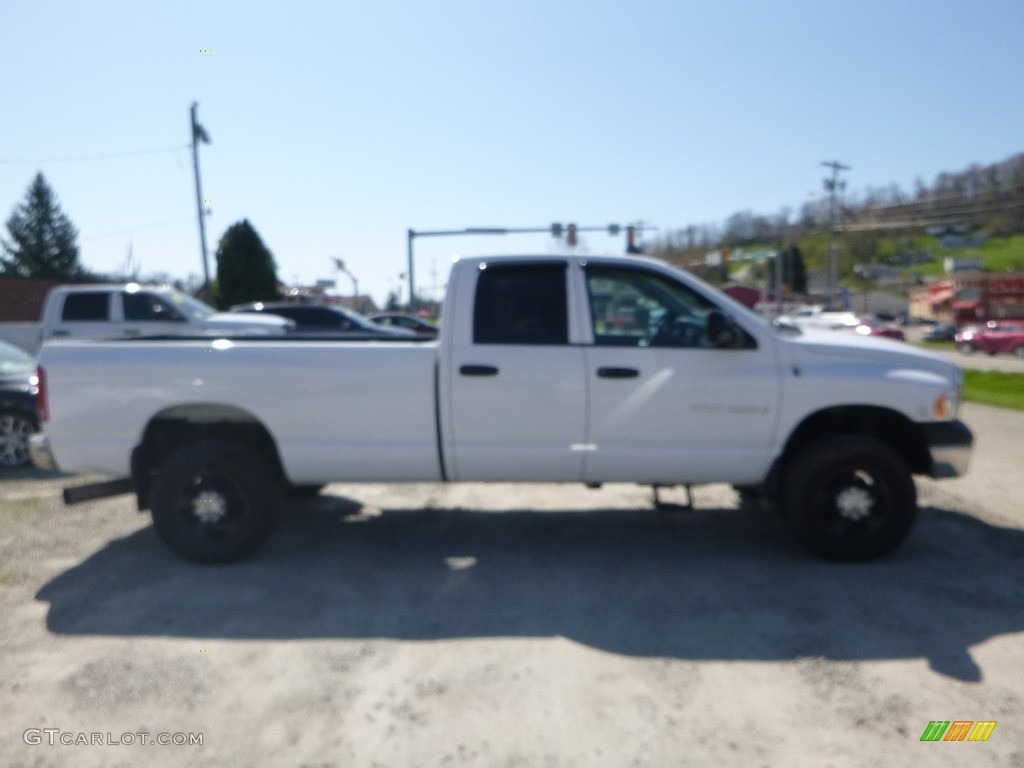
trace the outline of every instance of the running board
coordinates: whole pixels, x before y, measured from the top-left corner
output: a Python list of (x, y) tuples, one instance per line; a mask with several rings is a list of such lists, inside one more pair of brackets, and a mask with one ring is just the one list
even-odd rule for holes
[(134, 492), (134, 484), (129, 477), (115, 480), (70, 487), (63, 490), (63, 500), (66, 505), (71, 505), (122, 494)]

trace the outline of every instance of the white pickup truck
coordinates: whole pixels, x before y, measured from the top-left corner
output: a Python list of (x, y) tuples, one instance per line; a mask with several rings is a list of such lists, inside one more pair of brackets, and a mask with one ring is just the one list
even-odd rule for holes
[(821, 306), (814, 306), (799, 309), (789, 314), (779, 316), (776, 321), (781, 324), (795, 325), (800, 328), (825, 329), (831, 330), (856, 328), (862, 322), (853, 312), (845, 311), (827, 311)]
[(58, 286), (50, 290), (44, 303), (41, 319), (43, 341), (56, 338), (107, 338), (155, 336), (282, 335), (295, 324), (278, 316), (242, 315), (235, 313), (220, 313), (204, 303), (168, 286), (128, 284), (89, 284)]
[(966, 471), (973, 437), (957, 417), (961, 372), (940, 357), (881, 339), (773, 326), (689, 274), (658, 261), (633, 257), (506, 257), (457, 259), (451, 273), (438, 341), (341, 341), (298, 339), (136, 340), (48, 343), (40, 353), (39, 404), (45, 431), (31, 442), (38, 466), (112, 475), (121, 479), (65, 493), (66, 499), (134, 491), (140, 509), (150, 509), (157, 532), (176, 553), (196, 562), (227, 562), (247, 557), (267, 538), (291, 491), (317, 489), (328, 482), (481, 481), (631, 482), (661, 486), (729, 482), (745, 493), (758, 493), (784, 514), (801, 543), (827, 559), (868, 559), (887, 553), (907, 535), (917, 511), (913, 473), (947, 478)]

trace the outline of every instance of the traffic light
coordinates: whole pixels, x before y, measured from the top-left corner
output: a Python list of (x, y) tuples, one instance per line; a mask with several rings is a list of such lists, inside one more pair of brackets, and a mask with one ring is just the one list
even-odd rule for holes
[(551, 224), (550, 230), (552, 238), (561, 238), (563, 233), (563, 228), (561, 223), (556, 222)]
[(636, 242), (636, 227), (631, 225), (626, 227), (626, 254), (642, 254), (642, 249)]
[(568, 246), (573, 247), (577, 246), (577, 235), (576, 226), (573, 222), (567, 225), (567, 230), (566, 241)]

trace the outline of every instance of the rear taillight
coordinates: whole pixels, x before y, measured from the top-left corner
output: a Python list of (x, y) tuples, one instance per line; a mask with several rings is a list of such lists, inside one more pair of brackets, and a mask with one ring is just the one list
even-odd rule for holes
[(49, 413), (45, 371), (41, 366), (37, 367), (35, 386), (36, 390), (35, 396), (36, 408), (41, 422), (45, 422), (49, 420)]

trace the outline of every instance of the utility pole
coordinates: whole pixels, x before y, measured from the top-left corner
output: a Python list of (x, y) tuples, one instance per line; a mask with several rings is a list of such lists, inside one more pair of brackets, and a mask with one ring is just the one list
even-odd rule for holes
[(415, 302), (415, 286), (413, 245), (413, 241), (417, 234), (412, 228), (407, 229), (407, 249), (408, 271), (410, 290), (410, 294), (409, 309), (410, 313), (415, 313), (416, 309)]
[(850, 167), (843, 165), (838, 161), (824, 161), (821, 165), (832, 169), (832, 180), (826, 179), (824, 183), (825, 187), (830, 193), (828, 247), (828, 294), (827, 301), (830, 309), (833, 300), (837, 278), (836, 261), (833, 246), (834, 218), (836, 193), (838, 182), (838, 173), (842, 170), (850, 170)]
[(196, 118), (197, 102), (193, 102), (190, 113), (191, 123), (192, 148), (194, 168), (199, 229), (200, 235), (204, 282), (202, 289), (203, 298), (208, 302), (212, 303), (212, 287), (210, 281), (206, 240), (204, 211), (201, 191), (198, 152), (198, 145), (200, 141), (207, 144), (211, 143), (208, 135), (203, 127), (199, 125)]
[(338, 257), (333, 257), (336, 272), (335, 287), (339, 296), (339, 302), (341, 292), (338, 284), (337, 273), (344, 273), (349, 277), (353, 285), (353, 290), (352, 307), (353, 311), (360, 312), (358, 281), (354, 274), (347, 269), (344, 261)]

